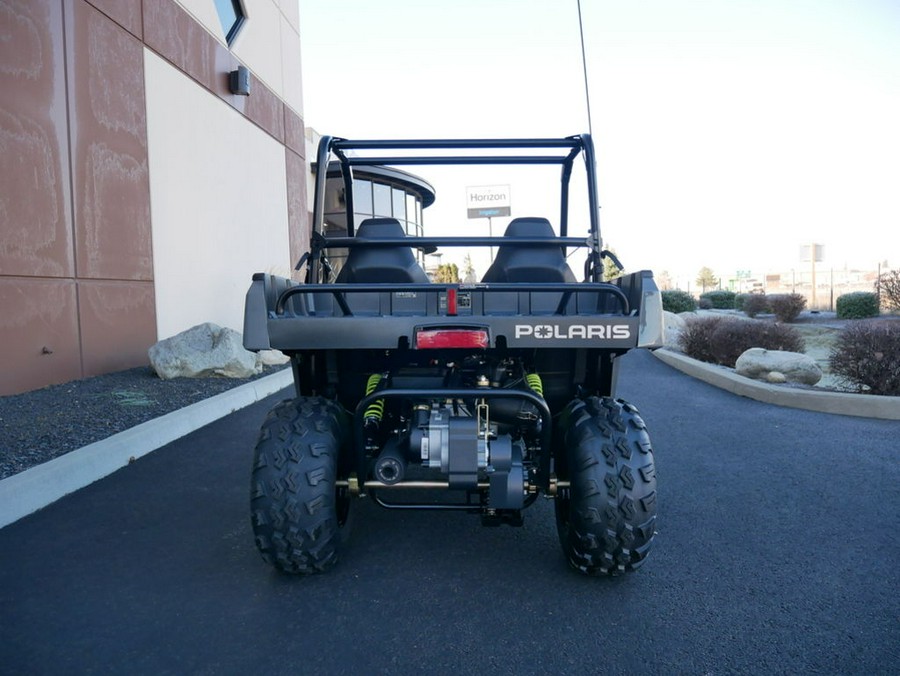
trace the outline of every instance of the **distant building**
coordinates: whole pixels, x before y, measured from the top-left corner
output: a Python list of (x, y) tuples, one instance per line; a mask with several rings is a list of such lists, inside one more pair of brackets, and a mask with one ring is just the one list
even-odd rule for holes
[[(354, 230), (365, 219), (376, 217), (397, 218), (407, 235), (423, 237), (424, 227), (423, 210), (435, 202), (435, 190), (427, 181), (413, 174), (394, 168), (378, 166), (366, 166), (353, 168), (353, 190)], [(345, 188), (338, 161), (334, 161), (329, 164), (324, 207), (326, 233), (336, 236), (343, 236), (347, 231), (345, 203)], [(308, 180), (307, 192), (310, 196), (308, 206), (312, 217), (315, 174), (318, 170), (315, 160), (321, 135), (310, 127), (307, 131), (307, 152), (311, 165)], [(333, 252), (329, 260), (336, 274), (339, 270), (347, 253)], [(425, 266), (425, 251), (416, 251), (417, 258)]]
[[(853, 292), (874, 292), (879, 273), (876, 269), (864, 270), (845, 268), (834, 268), (829, 265), (819, 265), (814, 276), (810, 266), (806, 265), (799, 268), (761, 273), (754, 275), (748, 270), (746, 275), (725, 280), (724, 287), (739, 293), (798, 294), (807, 298), (807, 310), (834, 310), (838, 296)], [(886, 266), (881, 272), (889, 271)], [(812, 291), (815, 283), (815, 293)]]

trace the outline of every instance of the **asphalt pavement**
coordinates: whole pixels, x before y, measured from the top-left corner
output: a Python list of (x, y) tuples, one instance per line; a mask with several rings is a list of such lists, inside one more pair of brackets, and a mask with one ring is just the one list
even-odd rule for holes
[(250, 458), (259, 425), (278, 395), (254, 404), (173, 442), (105, 478), (0, 530), (0, 674), (110, 673), (151, 674), (510, 673), (706, 674), (755, 673), (897, 674), (900, 670), (900, 476), (897, 422), (784, 408), (743, 398), (688, 377), (641, 351), (625, 356), (618, 393), (638, 406), (651, 431), (658, 471), (659, 533), (653, 554), (639, 572), (617, 579), (589, 579), (567, 568), (556, 538), (552, 504), (544, 499), (528, 510), (524, 528), (482, 529), (476, 516), (451, 513), (389, 512), (367, 501), (356, 502), (353, 531), (338, 567), (330, 574), (306, 578), (281, 576), (261, 561), (252, 542), (248, 512)]

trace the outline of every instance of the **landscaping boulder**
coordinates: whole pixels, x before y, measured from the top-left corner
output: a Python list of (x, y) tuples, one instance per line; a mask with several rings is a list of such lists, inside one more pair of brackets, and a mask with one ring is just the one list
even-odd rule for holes
[(814, 385), (822, 378), (822, 370), (813, 358), (801, 353), (752, 348), (742, 353), (735, 363), (735, 372), (746, 377), (773, 382), (789, 382)]
[(679, 315), (668, 311), (664, 311), (665, 341), (665, 347), (671, 349), (680, 350), (679, 340), (681, 332), (684, 328), (686, 324), (685, 319)]
[(234, 378), (245, 378), (261, 373), (262, 365), (256, 354), (243, 348), (241, 334), (233, 329), (221, 327), (212, 323), (203, 323), (155, 344), (149, 350), (150, 363), (160, 378), (224, 376)]
[(290, 360), (283, 352), (276, 350), (270, 349), (268, 350), (262, 350), (256, 353), (261, 364), (265, 366), (276, 366), (285, 364)]

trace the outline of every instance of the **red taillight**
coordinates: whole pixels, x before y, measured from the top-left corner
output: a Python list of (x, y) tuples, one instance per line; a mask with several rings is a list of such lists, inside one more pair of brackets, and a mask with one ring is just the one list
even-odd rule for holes
[(448, 288), (447, 291), (447, 316), (453, 316), (457, 315), (457, 288)]
[(421, 330), (416, 335), (416, 348), (423, 349), (464, 348), (486, 349), (489, 345), (488, 331), (482, 329), (438, 329), (436, 330)]

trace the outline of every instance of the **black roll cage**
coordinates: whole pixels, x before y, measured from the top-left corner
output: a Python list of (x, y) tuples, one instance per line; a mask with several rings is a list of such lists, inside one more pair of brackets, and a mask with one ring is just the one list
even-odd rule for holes
[[(516, 238), (516, 246), (544, 246), (548, 244), (589, 249), (585, 269), (585, 281), (602, 282), (602, 242), (600, 234), (595, 155), (593, 143), (589, 133), (564, 138), (523, 139), (363, 140), (352, 140), (324, 135), (318, 145), (316, 167), (327, 168), (332, 156), (337, 157), (344, 185), (347, 235), (343, 237), (326, 237), (324, 207), (328, 171), (320, 169), (316, 173), (313, 214), (313, 229), (307, 282), (319, 281), (322, 253), (329, 248), (378, 247), (403, 246), (432, 250), (436, 247), (482, 246), (498, 246), (504, 243), (504, 237), (420, 237), (408, 236), (401, 239), (358, 239), (354, 238), (353, 167), (412, 165), (561, 165), (559, 238)], [(586, 171), (590, 234), (586, 237), (568, 237), (569, 187), (574, 161), (580, 154), (583, 158)], [(450, 151), (501, 151), (520, 150), (526, 154), (461, 154), (403, 155), (403, 151)], [(355, 155), (352, 151), (381, 151), (377, 154)], [(401, 151), (401, 154), (384, 154), (384, 151)], [(558, 151), (541, 154), (533, 151)]]

